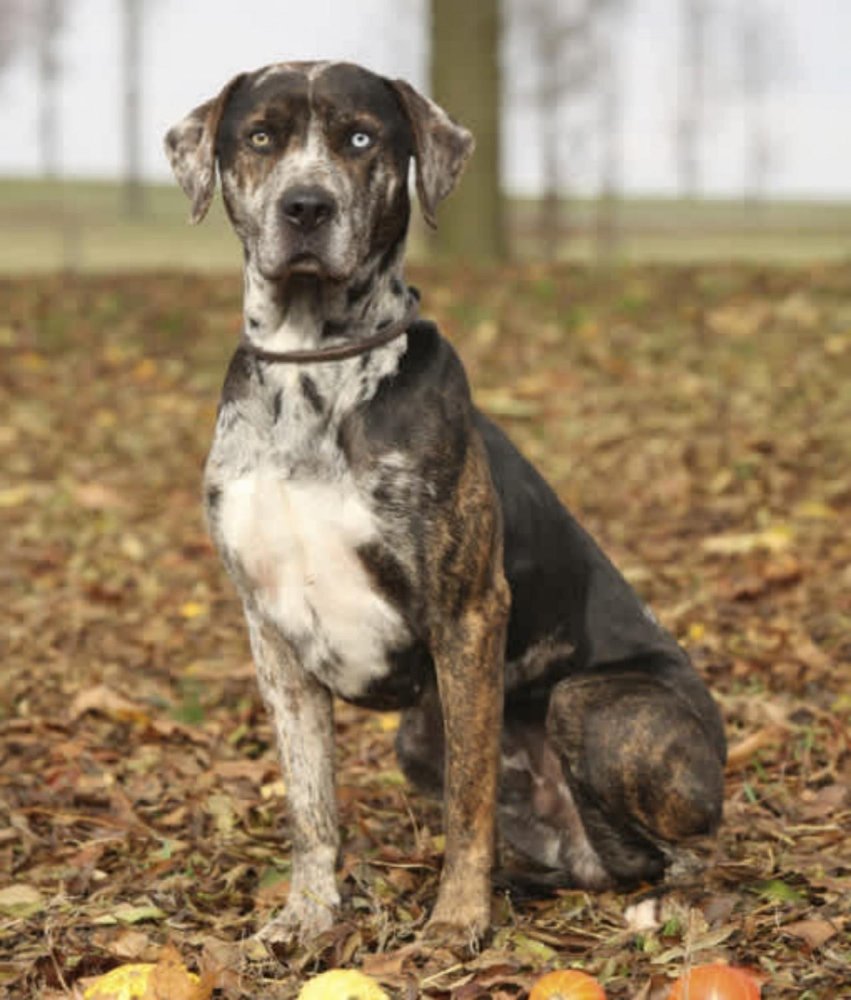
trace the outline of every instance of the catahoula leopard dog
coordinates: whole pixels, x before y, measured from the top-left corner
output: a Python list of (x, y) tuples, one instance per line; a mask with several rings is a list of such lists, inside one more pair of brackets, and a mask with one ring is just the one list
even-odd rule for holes
[(714, 831), (721, 817), (725, 744), (719, 711), (684, 653), (506, 435), (475, 408), (459, 356), (432, 323), (416, 318), (417, 293), (404, 282), (403, 259), (410, 214), (408, 175), (413, 158), (419, 202), (428, 222), (456, 183), (474, 144), (470, 133), (412, 86), (342, 62), (290, 62), (239, 75), (169, 131), (165, 148), (197, 222), (206, 215), (219, 173), (226, 211), (244, 249), (244, 328), (225, 379), (203, 487), (210, 532), (242, 599), (262, 696), (274, 722), (287, 791), (293, 854), (290, 894), (284, 910), (259, 933), (267, 942), (306, 940), (332, 926), (340, 901), (334, 870), (340, 845), (334, 783), (333, 698), (402, 714), (396, 745), (401, 768), (417, 787), (444, 798), (445, 856), (430, 933), (475, 940), (487, 930), (496, 835), (527, 858), (584, 888), (626, 887), (661, 878), (681, 842)]

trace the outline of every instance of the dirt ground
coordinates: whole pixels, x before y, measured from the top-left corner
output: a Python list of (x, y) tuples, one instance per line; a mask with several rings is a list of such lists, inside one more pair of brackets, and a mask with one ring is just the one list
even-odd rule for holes
[(612, 1000), (660, 1000), (685, 967), (718, 959), (749, 967), (761, 978), (763, 998), (851, 998), (851, 265), (769, 270), (754, 267), (634, 268), (604, 275), (578, 268), (418, 269), (424, 315), (436, 318), (462, 353), (480, 405), (504, 425), (687, 649), (723, 706), (731, 748), (724, 825), (704, 871), (682, 883), (626, 896), (564, 890), (532, 899), (503, 875), (497, 879), (493, 937), (474, 958), (425, 948), (417, 938), (433, 902), (443, 843), (439, 807), (412, 794), (396, 767), (392, 747), (397, 718), (340, 706), (337, 717), (345, 906), (340, 922), (316, 947), (271, 961), (250, 935), (286, 895), (289, 858), (285, 797), (268, 725), (256, 690), (238, 605), (205, 535), (199, 504), (200, 473), (224, 368), (240, 325), (238, 277), (35, 278), (0, 282), (0, 517), (3, 542), (0, 644), (0, 997), (73, 997), (83, 981), (124, 962), (156, 961), (170, 942), (188, 968), (208, 970), (203, 997), (287, 998), (314, 972), (335, 966), (363, 967), (395, 997), (520, 998), (546, 969), (573, 966), (597, 975)]

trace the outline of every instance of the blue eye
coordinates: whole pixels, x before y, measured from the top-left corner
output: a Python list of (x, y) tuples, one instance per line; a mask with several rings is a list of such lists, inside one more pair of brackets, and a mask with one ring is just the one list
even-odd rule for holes
[(363, 131), (356, 131), (350, 136), (349, 143), (355, 149), (360, 150), (364, 150), (372, 144), (373, 140), (369, 134)]

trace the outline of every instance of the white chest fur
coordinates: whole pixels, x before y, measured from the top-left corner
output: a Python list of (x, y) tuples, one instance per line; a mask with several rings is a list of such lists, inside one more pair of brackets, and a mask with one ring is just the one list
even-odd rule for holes
[(356, 697), (363, 693), (370, 680), (385, 675), (387, 650), (403, 644), (405, 630), (399, 615), (373, 588), (356, 550), (378, 537), (375, 522), (349, 476), (330, 482), (282, 478), (275, 468), (259, 468), (227, 483), (222, 491), (219, 526), (221, 540), (229, 553), (239, 564), (261, 614), (274, 622), (302, 653), (302, 665), (343, 696)]
[[(371, 494), (371, 479), (388, 466), (397, 480), (402, 473), (394, 456), (376, 456), (374, 468), (361, 470), (357, 481), (338, 443), (339, 427), (348, 414), (373, 395), (382, 378), (394, 372), (404, 348), (403, 337), (369, 354), (365, 365), (357, 358), (337, 364), (312, 366), (307, 374), (293, 366), (269, 366), (262, 375), (244, 372), (223, 399), (205, 477), (207, 490), (218, 495), (210, 520), (216, 542), (245, 599), (292, 643), (303, 667), (342, 696), (356, 698), (364, 693), (370, 682), (388, 674), (388, 652), (408, 645), (408, 631), (399, 613), (374, 586), (358, 553), (360, 547), (388, 540), (387, 531), (364, 498)], [(312, 393), (305, 388), (307, 375), (312, 383)]]

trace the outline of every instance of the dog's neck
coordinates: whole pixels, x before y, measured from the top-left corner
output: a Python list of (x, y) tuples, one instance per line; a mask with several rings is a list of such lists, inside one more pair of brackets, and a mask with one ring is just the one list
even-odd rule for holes
[(370, 336), (383, 327), (403, 318), (411, 296), (403, 278), (402, 263), (404, 246), (400, 245), (392, 254), (381, 261), (371, 261), (358, 270), (347, 283), (332, 281), (310, 274), (293, 274), (275, 282), (265, 278), (249, 258), (246, 262), (244, 274), (244, 336), (257, 347), (273, 351), (286, 351), (318, 348), (341, 339), (354, 340)]

